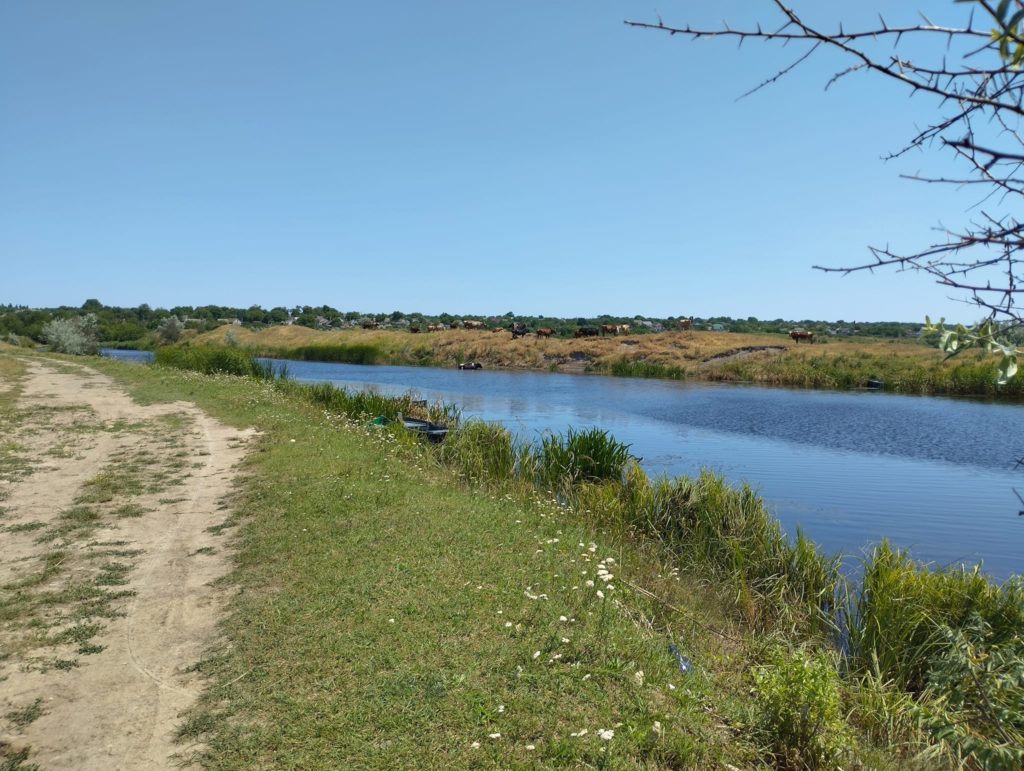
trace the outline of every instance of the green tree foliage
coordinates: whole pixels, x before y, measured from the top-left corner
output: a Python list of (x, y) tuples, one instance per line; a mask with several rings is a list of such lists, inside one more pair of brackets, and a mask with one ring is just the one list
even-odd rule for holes
[(42, 328), (42, 337), (52, 350), (62, 353), (77, 355), (89, 355), (96, 354), (99, 349), (99, 342), (96, 325), (96, 317), (92, 314), (77, 317), (53, 319)]

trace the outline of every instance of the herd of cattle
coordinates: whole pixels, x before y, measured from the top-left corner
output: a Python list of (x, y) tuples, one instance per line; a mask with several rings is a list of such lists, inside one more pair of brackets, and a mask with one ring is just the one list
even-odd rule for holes
[[(627, 335), (630, 333), (630, 324), (604, 324), (597, 326), (585, 326), (577, 328), (574, 332), (574, 338)], [(491, 331), (495, 333), (510, 331), (513, 339), (532, 334), (545, 338), (555, 336), (555, 330), (545, 327), (531, 330), (523, 323), (515, 322), (506, 327), (495, 327)], [(429, 324), (425, 326), (412, 325), (408, 328), (411, 333), (438, 332), (451, 328), (446, 324)], [(814, 333), (800, 328), (791, 330), (789, 335), (797, 344), (803, 341), (814, 343)], [(484, 322), (476, 320), (464, 320), (461, 325), (468, 330), (483, 330), (487, 327)], [(690, 331), (693, 325), (692, 319), (681, 319), (677, 322), (679, 330)], [(373, 322), (363, 322), (363, 328), (377, 328), (377, 324)]]

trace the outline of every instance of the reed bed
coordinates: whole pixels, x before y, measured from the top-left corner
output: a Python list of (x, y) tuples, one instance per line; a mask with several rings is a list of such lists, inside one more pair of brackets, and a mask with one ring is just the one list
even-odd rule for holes
[(206, 374), (224, 374), (253, 377), (258, 379), (271, 380), (277, 376), (272, 363), (259, 361), (252, 353), (238, 348), (211, 346), (191, 346), (189, 347), (165, 347), (157, 349), (155, 353), (155, 361), (158, 365), (196, 371)]

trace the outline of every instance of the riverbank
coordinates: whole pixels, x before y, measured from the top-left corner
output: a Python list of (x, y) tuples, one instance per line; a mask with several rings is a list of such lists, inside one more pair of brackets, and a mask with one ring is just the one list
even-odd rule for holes
[(947, 395), (973, 395), (1012, 399), (1024, 398), (1024, 378), (1018, 378), (1005, 386), (997, 386), (996, 360), (984, 353), (972, 351), (948, 361), (940, 351), (921, 340), (874, 340), (837, 337), (813, 344), (797, 343), (783, 335), (754, 335), (723, 332), (679, 332), (573, 339), (544, 338), (531, 335), (513, 340), (507, 331), (446, 330), (427, 334), (387, 330), (318, 331), (302, 327), (277, 326), (256, 332), (237, 327), (223, 327), (190, 339), (188, 345), (236, 345), (264, 357), (363, 364), (388, 364), (454, 367), (464, 362), (478, 361), (487, 369), (511, 369), (724, 382), (743, 382), (804, 388), (847, 389), (875, 387), (896, 393)]
[[(875, 671), (860, 656), (841, 667), (829, 620), (836, 617), (834, 568), (806, 541), (786, 545), (757, 497), (713, 477), (658, 483), (632, 470), (619, 482), (612, 480), (622, 456), (608, 436), (554, 442), (528, 456), (499, 428), (467, 423), (438, 448), (369, 425), (368, 416), (411, 407), (400, 400), (351, 395), (327, 386), (190, 373), (93, 361), (147, 403), (187, 398), (227, 424), (261, 431), (238, 494), (224, 502), (222, 530), (237, 534), (238, 550), (230, 583), (236, 590), (222, 628), (225, 639), (197, 669), (210, 679), (203, 704), (180, 729), (186, 741), (203, 741), (195, 759), (212, 767), (466, 766), (749, 767), (771, 761), (783, 767), (944, 767), (954, 751), (920, 730), (916, 692), (951, 646), (936, 646), (940, 633), (975, 612), (986, 624), (1017, 611), (1019, 598), (970, 575), (922, 573), (897, 554), (881, 552), (869, 572), (875, 601), (858, 607), (857, 650), (883, 652)], [(936, 732), (946, 717), (985, 747), (985, 723), (953, 713), (931, 712)], [(988, 630), (969, 639), (1004, 656), (1012, 651)], [(893, 630), (869, 641), (860, 629)]]

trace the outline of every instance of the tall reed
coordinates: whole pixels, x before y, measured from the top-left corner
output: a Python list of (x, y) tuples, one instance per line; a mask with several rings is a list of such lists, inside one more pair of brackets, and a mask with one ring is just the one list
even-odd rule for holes
[(155, 362), (159, 365), (196, 371), (206, 374), (228, 374), (270, 380), (274, 379), (276, 374), (273, 365), (269, 362), (261, 361), (251, 352), (242, 349), (229, 347), (199, 346), (161, 347), (155, 351)]

